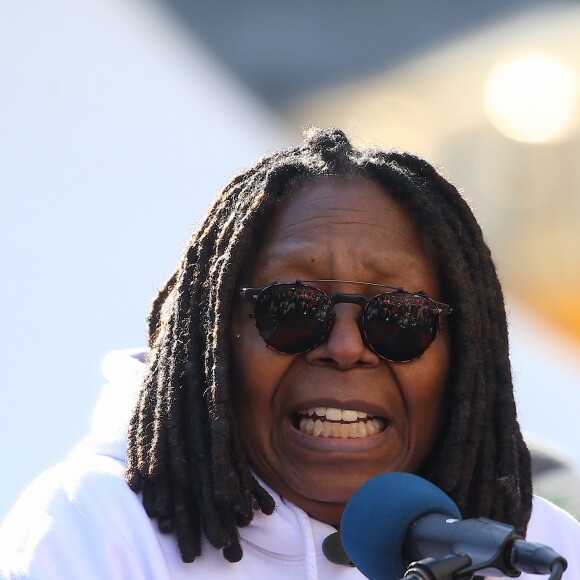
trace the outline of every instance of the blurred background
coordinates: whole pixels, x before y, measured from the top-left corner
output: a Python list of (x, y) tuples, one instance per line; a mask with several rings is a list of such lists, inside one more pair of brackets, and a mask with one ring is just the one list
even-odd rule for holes
[(460, 187), (478, 216), (496, 259), (508, 299), (514, 371), (521, 424), (536, 453), (537, 491), (580, 516), (580, 445), (580, 236), (580, 6), (577, 1), (537, 0), (489, 0), (485, 3), (419, 0), (326, 0), (285, 2), (218, 0), (205, 3), (176, 0), (4, 0), (0, 6), (0, 206), (3, 324), (0, 348), (0, 459), (0, 520), (21, 490), (38, 473), (61, 459), (90, 428), (91, 411), (101, 389), (100, 361), (109, 350), (145, 344), (145, 316), (150, 298), (178, 261), (181, 245), (217, 191), (234, 175), (266, 151), (300, 141), (303, 127), (334, 125), (344, 129), (360, 144), (411, 150), (429, 159)]

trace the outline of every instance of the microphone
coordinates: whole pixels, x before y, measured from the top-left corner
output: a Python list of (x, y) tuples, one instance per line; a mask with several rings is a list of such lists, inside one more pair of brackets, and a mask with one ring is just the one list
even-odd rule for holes
[(428, 481), (413, 474), (392, 472), (379, 475), (366, 482), (353, 495), (345, 507), (340, 526), (340, 539), (349, 558), (360, 571), (372, 580), (392, 580), (402, 578), (405, 572), (404, 564), (419, 560), (441, 558), (451, 555), (468, 556), (463, 561), (460, 576), (484, 569), (487, 575), (504, 576), (519, 576), (521, 572), (540, 574), (550, 573), (556, 563), (566, 568), (568, 562), (549, 547), (526, 541), (516, 534), (512, 526), (484, 518), (462, 520), (458, 507), (444, 492)]

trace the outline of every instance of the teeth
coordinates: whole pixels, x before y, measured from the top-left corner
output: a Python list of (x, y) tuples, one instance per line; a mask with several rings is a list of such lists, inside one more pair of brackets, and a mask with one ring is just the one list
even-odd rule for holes
[(356, 423), (357, 432), (356, 435), (358, 437), (364, 437), (368, 436), (368, 432), (367, 428), (366, 423), (361, 421), (361, 422)]
[(314, 423), (313, 429), (313, 433), (311, 433), (315, 436), (319, 436), (322, 434), (323, 430), (323, 424), (321, 420), (317, 419)]
[(342, 413), (342, 420), (348, 422), (352, 422), (356, 421), (358, 417), (357, 412), (358, 411), (350, 410), (342, 410), (341, 415)]
[(354, 422), (360, 419), (364, 419), (368, 417), (368, 413), (361, 411), (328, 407), (313, 407), (301, 412), (301, 415), (307, 415), (311, 417), (315, 415), (319, 418), (325, 418), (330, 421), (335, 421)]
[(340, 421), (342, 418), (342, 413), (341, 409), (329, 407), (326, 410), (326, 418), (331, 421)]
[[(383, 430), (386, 424), (384, 420), (379, 418), (359, 418), (363, 420), (349, 421), (341, 423), (336, 421), (326, 421), (319, 418), (314, 419), (310, 418), (313, 414), (306, 412), (306, 417), (301, 418), (299, 425), (300, 431), (306, 434), (326, 438), (362, 438), (378, 434)], [(323, 415), (317, 415), (329, 418), (328, 408), (323, 408), (325, 412)], [(336, 409), (332, 409), (330, 416), (336, 416)], [(344, 422), (344, 410), (341, 415)]]

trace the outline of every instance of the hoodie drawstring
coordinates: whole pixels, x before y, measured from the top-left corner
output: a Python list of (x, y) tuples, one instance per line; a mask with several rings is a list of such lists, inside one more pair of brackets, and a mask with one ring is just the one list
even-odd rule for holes
[(292, 510), (296, 516), (300, 527), (304, 543), (305, 551), (306, 580), (318, 580), (318, 572), (316, 554), (316, 549), (312, 527), (309, 516), (301, 509), (288, 502), (287, 504)]

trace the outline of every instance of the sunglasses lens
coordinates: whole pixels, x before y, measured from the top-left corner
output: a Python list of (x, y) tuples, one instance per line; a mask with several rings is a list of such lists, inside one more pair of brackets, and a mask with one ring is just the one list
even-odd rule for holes
[(327, 335), (332, 319), (332, 307), (328, 299), (322, 292), (315, 288), (307, 286), (291, 284), (277, 284), (265, 288), (257, 297), (254, 308), (255, 322), (260, 334), (266, 343), (275, 350), (285, 353), (292, 354), (302, 353), (313, 348), (322, 342)]
[(428, 298), (410, 294), (395, 292), (378, 295), (369, 301), (363, 313), (363, 327), (367, 342), (378, 355), (391, 361), (402, 362), (409, 361), (418, 357), (426, 350), (436, 337), (439, 326), (439, 311), (435, 304)]

